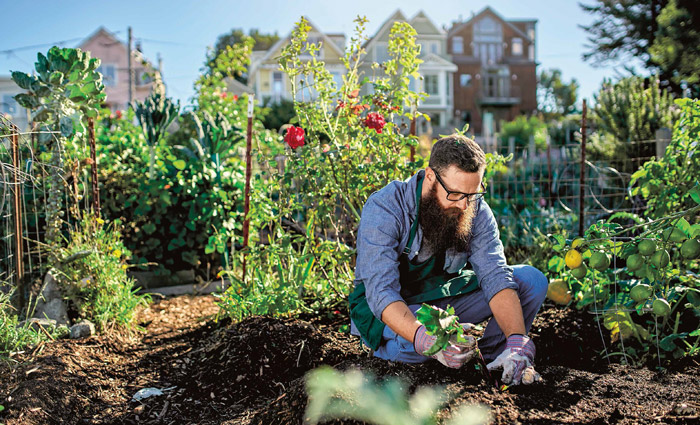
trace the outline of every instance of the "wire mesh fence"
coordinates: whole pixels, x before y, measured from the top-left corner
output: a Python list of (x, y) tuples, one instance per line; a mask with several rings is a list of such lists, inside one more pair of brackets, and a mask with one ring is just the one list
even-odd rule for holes
[[(582, 219), (584, 229), (598, 220), (608, 217), (613, 213), (623, 211), (638, 214), (644, 211), (645, 205), (641, 199), (631, 196), (629, 186), (634, 171), (665, 148), (669, 140), (660, 139), (626, 143), (603, 155), (598, 153), (593, 155), (587, 150), (588, 158), (582, 163), (581, 144), (575, 143), (558, 146), (536, 147), (533, 141), (527, 146), (516, 146), (512, 143), (485, 145), (485, 151), (513, 155), (513, 159), (507, 164), (507, 171), (495, 175), (488, 184), (489, 203), (502, 230), (502, 237), (506, 249), (533, 243), (533, 234), (537, 231), (546, 234), (565, 229), (571, 234), (578, 233), (579, 223)], [(579, 211), (583, 202), (583, 218)]]

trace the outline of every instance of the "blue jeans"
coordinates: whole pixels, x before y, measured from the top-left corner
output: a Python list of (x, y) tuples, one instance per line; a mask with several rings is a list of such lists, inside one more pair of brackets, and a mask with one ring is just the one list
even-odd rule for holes
[[(519, 285), (518, 292), (522, 307), (526, 331), (529, 332), (531, 325), (545, 298), (549, 282), (542, 272), (529, 265), (512, 266), (514, 281)], [(482, 291), (478, 290), (468, 294), (440, 299), (429, 303), (444, 309), (448, 304), (453, 307), (461, 323), (479, 323), (491, 317), (492, 313), (490, 308)], [(386, 326), (384, 330), (382, 345), (373, 354), (377, 357), (388, 360), (409, 363), (419, 363), (430, 359), (415, 352), (412, 342), (405, 339)], [(478, 343), (485, 360), (489, 362), (496, 358), (503, 350), (505, 346), (505, 336), (495, 320), (490, 320), (486, 328), (483, 336)], [(421, 307), (420, 303), (408, 306), (414, 314)]]

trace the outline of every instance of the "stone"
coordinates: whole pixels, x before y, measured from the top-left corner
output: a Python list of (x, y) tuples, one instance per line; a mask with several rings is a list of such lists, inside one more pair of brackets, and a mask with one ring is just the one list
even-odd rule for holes
[(83, 338), (91, 336), (95, 334), (95, 325), (91, 322), (87, 320), (84, 320), (78, 323), (77, 323), (70, 327), (70, 339), (76, 339)]
[(21, 328), (27, 326), (28, 322), (31, 328), (39, 332), (41, 327), (48, 331), (57, 326), (56, 320), (41, 318), (32, 317), (31, 319), (21, 321), (17, 324), (17, 328)]
[(46, 318), (54, 320), (59, 325), (69, 325), (67, 306), (63, 300), (62, 293), (53, 275), (49, 271), (45, 277), (43, 287), (38, 299), (33, 317), (42, 319)]

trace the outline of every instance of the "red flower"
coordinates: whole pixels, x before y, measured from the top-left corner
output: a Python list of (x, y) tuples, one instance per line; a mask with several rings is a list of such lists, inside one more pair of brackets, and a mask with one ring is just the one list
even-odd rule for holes
[(239, 96), (234, 94), (232, 97), (234, 102), (238, 101), (239, 97)]
[(382, 133), (382, 130), (386, 123), (384, 118), (381, 114), (374, 112), (370, 112), (367, 116), (365, 120), (365, 124), (367, 127), (375, 129), (377, 133)]
[(117, 119), (121, 119), (122, 117), (122, 112), (121, 110), (117, 110), (116, 112), (115, 110), (115, 116)]
[(287, 131), (285, 135), (284, 140), (293, 150), (299, 147), (304, 145), (304, 137), (305, 133), (303, 128), (294, 126), (290, 126)]
[(219, 95), (221, 99), (226, 99), (227, 95), (227, 92), (221, 92), (223, 93), (219, 93), (221, 94)]
[(346, 105), (346, 104), (343, 100), (339, 101), (337, 107), (336, 106), (336, 111), (340, 109), (345, 107)]

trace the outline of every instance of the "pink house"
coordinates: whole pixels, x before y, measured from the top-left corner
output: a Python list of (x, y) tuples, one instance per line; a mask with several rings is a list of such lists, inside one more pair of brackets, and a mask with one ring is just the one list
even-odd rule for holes
[[(127, 109), (129, 101), (129, 73), (128, 66), (127, 45), (101, 26), (97, 31), (92, 34), (77, 47), (85, 51), (89, 51), (93, 57), (101, 58), (101, 65), (99, 70), (103, 76), (103, 81), (107, 95), (105, 105), (113, 111)], [(153, 83), (156, 69), (143, 55), (138, 49), (132, 49), (132, 66), (134, 70), (133, 90), (132, 101), (143, 101), (150, 93)]]

